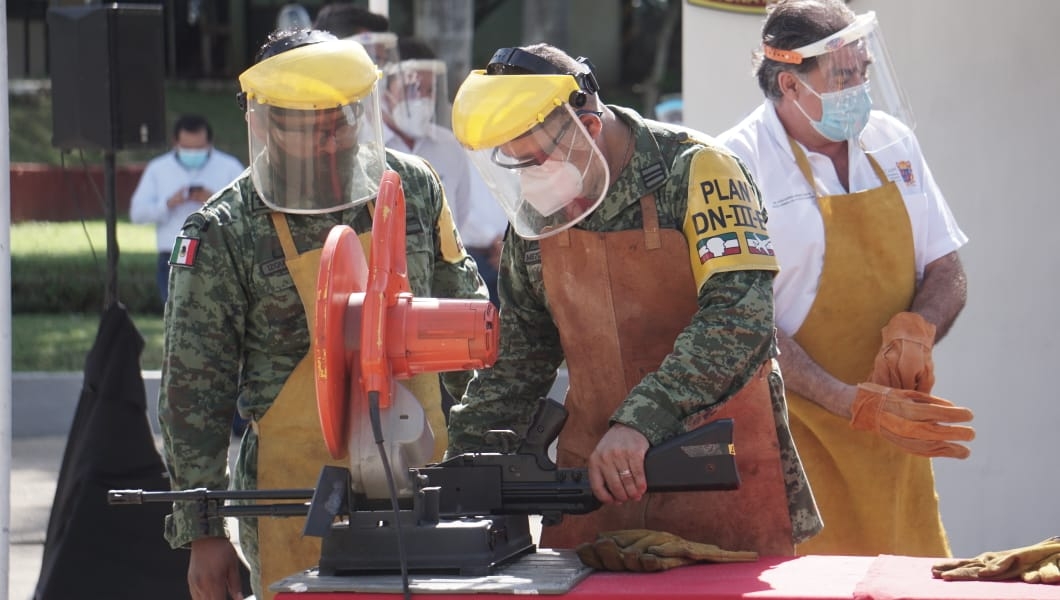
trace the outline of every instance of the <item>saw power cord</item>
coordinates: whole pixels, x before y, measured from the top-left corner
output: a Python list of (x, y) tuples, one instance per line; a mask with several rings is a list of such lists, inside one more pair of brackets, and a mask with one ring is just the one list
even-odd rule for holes
[(410, 584), (409, 579), (407, 558), (402, 531), (399, 505), (396, 487), (384, 444), (381, 421), (379, 391), (368, 391), (369, 413), (371, 425), (387, 482), (393, 512), (395, 517), (394, 522), (396, 533), (402, 581), (402, 587), (405, 600), (411, 600)]

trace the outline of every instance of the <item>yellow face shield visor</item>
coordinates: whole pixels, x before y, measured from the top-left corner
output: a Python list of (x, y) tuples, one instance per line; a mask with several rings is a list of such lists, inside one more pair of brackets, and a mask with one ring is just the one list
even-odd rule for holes
[(381, 74), (362, 46), (353, 40), (332, 40), (294, 48), (271, 57), (249, 68), (239, 76), (239, 81), (246, 98), (260, 104), (286, 109), (307, 110), (334, 108), (353, 103), (373, 92)]
[(572, 75), (487, 75), (483, 69), (471, 72), (460, 87), (454, 100), (452, 121), (454, 134), (463, 145), (473, 150), (496, 147), (508, 142), (538, 126), (557, 108), (568, 103), (571, 95), (581, 91), (577, 81)]

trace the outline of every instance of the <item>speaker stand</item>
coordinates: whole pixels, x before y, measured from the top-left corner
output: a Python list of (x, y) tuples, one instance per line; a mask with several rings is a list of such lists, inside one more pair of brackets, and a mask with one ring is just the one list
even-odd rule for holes
[(118, 302), (118, 288), (117, 279), (119, 256), (119, 249), (116, 234), (117, 221), (116, 206), (116, 188), (115, 181), (116, 163), (114, 151), (106, 150), (104, 154), (103, 176), (104, 182), (104, 213), (106, 225), (107, 255), (107, 269), (104, 296), (104, 309), (111, 307)]

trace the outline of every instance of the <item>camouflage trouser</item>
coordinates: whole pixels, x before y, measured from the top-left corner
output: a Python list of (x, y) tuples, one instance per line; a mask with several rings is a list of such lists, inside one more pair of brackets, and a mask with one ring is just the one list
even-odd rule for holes
[[(238, 519), (239, 527), (239, 540), (241, 549), (249, 567), (251, 575), (250, 580), (253, 592), (256, 598), (264, 598), (261, 582), (261, 575), (257, 521), (257, 517), (243, 517)], [(241, 490), (252, 490), (257, 488), (257, 436), (249, 426), (241, 441), (239, 456), (232, 474), (233, 489)]]

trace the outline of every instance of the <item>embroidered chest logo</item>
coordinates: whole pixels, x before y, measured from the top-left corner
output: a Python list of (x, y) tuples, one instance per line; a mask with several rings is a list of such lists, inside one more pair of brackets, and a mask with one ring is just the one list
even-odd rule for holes
[(285, 259), (281, 257), (260, 264), (261, 274), (264, 276), (270, 276), (278, 273), (282, 273), (287, 271)]
[(910, 161), (898, 161), (896, 165), (899, 171), (900, 176), (903, 182), (908, 186), (915, 185), (916, 181), (915, 176)]

